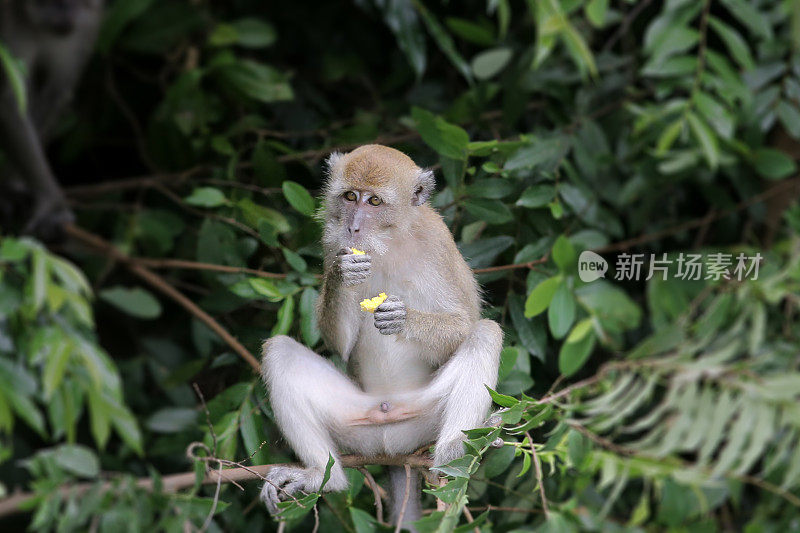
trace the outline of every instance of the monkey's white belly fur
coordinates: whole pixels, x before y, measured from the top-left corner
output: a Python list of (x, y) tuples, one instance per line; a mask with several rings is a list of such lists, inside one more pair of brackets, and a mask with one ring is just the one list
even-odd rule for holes
[[(401, 335), (383, 335), (375, 328), (373, 314), (363, 313), (363, 317), (357, 337), (357, 341), (349, 357), (354, 361), (355, 377), (365, 392), (377, 394), (388, 394), (406, 392), (421, 388), (428, 384), (435, 369), (428, 362), (429, 360), (421, 343), (405, 338)], [(430, 291), (425, 291), (410, 280), (418, 279), (410, 265), (401, 265), (407, 275), (401, 278), (394, 273), (385, 271), (398, 269), (398, 261), (374, 262), (372, 279), (361, 288), (365, 299), (381, 292), (395, 295), (405, 302), (407, 306), (421, 310), (428, 310), (433, 308), (435, 301), (430, 301)]]

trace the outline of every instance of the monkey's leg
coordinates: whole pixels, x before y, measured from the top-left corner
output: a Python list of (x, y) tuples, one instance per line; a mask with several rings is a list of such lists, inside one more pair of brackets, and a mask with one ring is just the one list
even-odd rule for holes
[(463, 455), (464, 430), (479, 427), (483, 424), (491, 404), (491, 398), (485, 387), (495, 388), (496, 384), (503, 338), (502, 331), (496, 323), (490, 320), (480, 320), (448, 361), (438, 371), (425, 393), (428, 397), (432, 396), (441, 411), (441, 428), (437, 437), (434, 454), (434, 465), (443, 465)]
[(347, 429), (349, 420), (379, 404), (380, 400), (367, 395), (328, 361), (301, 344), (286, 336), (277, 336), (263, 343), (262, 376), (269, 391), (269, 398), (279, 428), (305, 467), (275, 467), (268, 472), (261, 496), (270, 512), (277, 513), (277, 503), (297, 491), (311, 492), (318, 490), (330, 455), (334, 457), (335, 463), (325, 490), (335, 491), (347, 488), (347, 479), (340, 463), (336, 434), (349, 433), (359, 443), (356, 451), (370, 452), (371, 441), (377, 441), (377, 433), (370, 427), (359, 427), (356, 435), (353, 428)]

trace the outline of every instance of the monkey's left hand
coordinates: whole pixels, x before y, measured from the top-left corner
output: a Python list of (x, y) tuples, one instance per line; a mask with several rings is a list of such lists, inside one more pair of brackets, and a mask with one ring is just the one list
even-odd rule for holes
[(381, 334), (386, 335), (396, 334), (402, 331), (405, 325), (407, 314), (405, 303), (396, 296), (389, 296), (384, 302), (375, 309), (374, 316), (374, 320), (375, 326)]

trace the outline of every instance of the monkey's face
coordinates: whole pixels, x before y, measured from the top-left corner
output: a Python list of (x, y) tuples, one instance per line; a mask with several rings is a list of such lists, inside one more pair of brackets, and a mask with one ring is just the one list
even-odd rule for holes
[(71, 33), (79, 22), (85, 8), (95, 5), (95, 0), (24, 0), (23, 5), (24, 13), (32, 26), (59, 35), (65, 35)]
[(328, 237), (331, 242), (341, 247), (352, 247), (382, 253), (386, 248), (386, 240), (390, 237), (390, 233), (397, 224), (396, 218), (398, 209), (388, 203), (381, 192), (369, 189), (347, 188), (326, 202), (327, 216), (329, 222)]
[(381, 255), (390, 248), (392, 237), (406, 232), (417, 216), (417, 209), (427, 198), (433, 188), (433, 174), (421, 169), (406, 155), (394, 149), (378, 145), (365, 145), (347, 154), (334, 153), (329, 159), (329, 178), (326, 184), (324, 241), (334, 252), (343, 247), (353, 247)]

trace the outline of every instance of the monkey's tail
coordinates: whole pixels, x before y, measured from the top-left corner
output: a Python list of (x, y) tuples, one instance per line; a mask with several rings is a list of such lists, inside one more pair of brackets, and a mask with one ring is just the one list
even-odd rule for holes
[(410, 524), (421, 517), (421, 498), (420, 477), (416, 469), (410, 469), (408, 477), (404, 466), (390, 466), (389, 471), (389, 491), (388, 491), (390, 518), (392, 524), (396, 524), (402, 511), (402, 523), (404, 528), (414, 533), (416, 529)]

